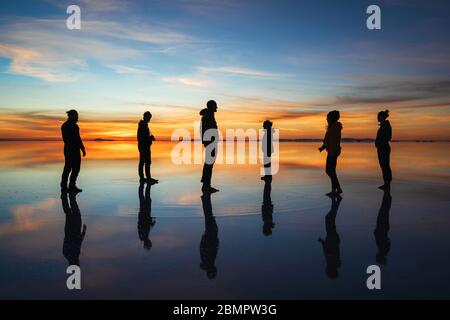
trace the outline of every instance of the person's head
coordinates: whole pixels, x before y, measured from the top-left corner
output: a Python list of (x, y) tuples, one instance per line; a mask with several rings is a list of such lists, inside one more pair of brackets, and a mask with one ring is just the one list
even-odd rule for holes
[(333, 110), (327, 114), (327, 121), (329, 125), (336, 123), (337, 123), (340, 118), (340, 114), (339, 111), (335, 110)]
[(211, 100), (207, 102), (207, 109), (213, 112), (216, 112), (217, 110), (217, 103), (213, 100)]
[(273, 124), (270, 120), (265, 120), (263, 123), (263, 128), (266, 129), (271, 129)]
[(152, 114), (148, 111), (144, 112), (143, 116), (143, 120), (147, 123), (150, 122), (151, 118), (152, 118)]
[(78, 112), (76, 110), (72, 109), (66, 112), (69, 120), (76, 123), (78, 120)]
[(379, 112), (377, 117), (379, 122), (383, 122), (386, 121), (386, 120), (389, 116), (389, 110), (384, 110), (386, 111), (381, 111)]

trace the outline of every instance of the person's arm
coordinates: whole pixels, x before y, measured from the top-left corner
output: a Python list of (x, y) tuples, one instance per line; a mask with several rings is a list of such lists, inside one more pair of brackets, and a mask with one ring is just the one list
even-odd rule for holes
[(79, 146), (83, 154), (83, 157), (87, 156), (86, 155), (86, 151), (82, 140), (80, 134), (79, 128), (80, 127), (76, 126), (76, 133), (77, 137), (76, 138), (78, 141)]
[(327, 148), (328, 146), (328, 142), (329, 138), (328, 129), (324, 137), (322, 146), (319, 149), (320, 153), (321, 152)]

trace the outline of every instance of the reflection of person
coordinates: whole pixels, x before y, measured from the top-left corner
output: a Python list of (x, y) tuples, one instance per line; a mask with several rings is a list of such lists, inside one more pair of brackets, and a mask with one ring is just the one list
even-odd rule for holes
[(265, 173), (264, 177), (260, 178), (263, 180), (272, 175), (271, 168), (271, 156), (273, 152), (273, 132), (272, 127), (273, 123), (271, 121), (267, 120), (263, 122), (264, 134), (262, 144), (262, 148), (264, 163), (264, 169)]
[(378, 119), (380, 126), (377, 132), (375, 143), (377, 149), (377, 153), (380, 166), (382, 170), (384, 184), (378, 188), (382, 189), (390, 189), (390, 185), (392, 178), (392, 174), (390, 166), (390, 157), (391, 149), (389, 143), (392, 137), (392, 129), (390, 123), (387, 119), (389, 116), (389, 111), (388, 110), (384, 111), (380, 111), (378, 114)]
[(70, 193), (69, 195), (70, 205), (67, 197), (67, 193), (63, 192), (61, 196), (63, 210), (65, 214), (65, 229), (64, 227), (65, 235), (63, 245), (63, 253), (64, 257), (68, 260), (69, 265), (75, 265), (80, 266), (79, 258), (81, 250), (82, 243), (84, 239), (86, 232), (86, 225), (82, 226), (82, 222), (81, 215), (76, 199), (76, 193)]
[[(202, 174), (201, 182), (203, 183), (202, 188), (202, 192), (208, 192), (212, 193), (219, 191), (215, 188), (211, 187), (211, 182), (213, 166), (217, 155), (217, 144), (216, 137), (218, 137), (218, 127), (216, 122), (214, 113), (217, 112), (217, 103), (213, 100), (207, 101), (207, 108), (205, 108), (200, 111), (201, 119), (201, 131), (202, 143), (205, 148), (205, 161)], [(212, 144), (215, 147), (209, 152), (207, 147)], [(204, 135), (209, 131), (207, 136)]]
[[(140, 155), (139, 158), (138, 173), (140, 178), (140, 182), (147, 182), (153, 184), (158, 182), (158, 180), (152, 178), (150, 173), (151, 157), (151, 146), (155, 138), (150, 132), (148, 125), (152, 117), (151, 113), (147, 110), (143, 115), (143, 119), (139, 123), (137, 133), (138, 147)], [(145, 178), (144, 175), (144, 166), (145, 168)]]
[(376, 259), (377, 263), (382, 264), (387, 264), (387, 255), (390, 250), (391, 246), (391, 242), (388, 236), (389, 230), (390, 229), (389, 222), (389, 216), (392, 200), (392, 198), (389, 190), (385, 190), (383, 197), (382, 203), (379, 211), (376, 224), (376, 228), (374, 232), (376, 243), (378, 248), (378, 252), (376, 255)]
[(341, 138), (342, 124), (338, 121), (340, 117), (340, 112), (335, 110), (328, 113), (327, 118), (328, 125), (326, 133), (323, 141), (323, 145), (319, 149), (320, 153), (321, 152), (326, 149), (328, 153), (326, 163), (326, 174), (330, 177), (332, 186), (332, 191), (328, 195), (342, 194), (342, 190), (337, 177), (336, 171), (337, 159), (341, 152), (340, 141), (341, 143)]
[[(64, 144), (64, 149), (65, 163), (61, 180), (61, 191), (64, 192), (68, 191), (73, 192), (80, 192), (83, 191), (76, 186), (76, 181), (80, 170), (81, 160), (80, 149), (82, 152), (84, 158), (86, 155), (86, 151), (80, 136), (79, 128), (77, 124), (78, 120), (78, 114), (76, 110), (67, 111), (68, 118), (61, 127), (61, 131)], [(70, 173), (70, 177), (69, 188), (67, 188), (67, 182)]]
[(204, 215), (205, 225), (205, 230), (202, 236), (200, 244), (201, 269), (205, 270), (208, 278), (212, 279), (216, 277), (217, 273), (217, 269), (215, 265), (215, 261), (217, 256), (219, 244), (218, 233), (218, 227), (214, 216), (212, 210), (211, 197), (211, 193), (205, 193), (201, 196)]
[(273, 211), (274, 207), (271, 198), (271, 190), (272, 176), (268, 176), (265, 180), (263, 195), (262, 213), (263, 225), (263, 233), (266, 237), (272, 234), (272, 230), (275, 226), (274, 222), (273, 221)]
[(140, 204), (138, 218), (138, 232), (139, 238), (143, 243), (143, 247), (148, 250), (150, 250), (152, 246), (152, 242), (149, 238), (149, 234), (151, 229), (156, 223), (155, 219), (151, 215), (151, 196), (150, 198), (151, 185), (147, 184), (145, 191), (145, 196), (144, 193), (144, 183), (140, 183), (139, 190), (139, 196)]
[(340, 253), (340, 238), (337, 232), (336, 228), (336, 224), (335, 220), (340, 203), (342, 199), (339, 195), (331, 197), (332, 203), (331, 208), (329, 212), (325, 218), (326, 232), (327, 234), (325, 240), (319, 238), (319, 242), (322, 244), (323, 250), (326, 260), (326, 273), (329, 278), (338, 278), (338, 270), (341, 266)]

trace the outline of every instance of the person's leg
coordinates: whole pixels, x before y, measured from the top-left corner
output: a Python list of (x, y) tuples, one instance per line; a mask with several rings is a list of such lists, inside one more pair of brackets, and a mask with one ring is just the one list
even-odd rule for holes
[(334, 168), (333, 173), (334, 171), (334, 182), (336, 190), (338, 193), (342, 193), (342, 191), (337, 175), (336, 170), (337, 164), (337, 160), (338, 156), (335, 156), (334, 161)]
[(388, 147), (385, 154), (385, 166), (386, 170), (384, 178), (385, 182), (387, 182), (389, 185), (392, 179), (392, 171), (390, 165), (390, 151), (391, 153), (390, 147)]
[(70, 177), (69, 188), (75, 188), (76, 186), (76, 182), (78, 175), (80, 171), (81, 163), (81, 156), (78, 151), (71, 154), (71, 173)]
[(139, 151), (139, 157), (138, 170), (138, 174), (140, 178), (141, 179), (145, 179), (144, 172), (144, 156), (142, 151)]
[(211, 185), (212, 167), (212, 157), (211, 157), (213, 152), (210, 153), (212, 154), (208, 154), (208, 148), (207, 148), (209, 144), (205, 144), (204, 147), (205, 147), (204, 154), (204, 166), (203, 166), (201, 182), (202, 182), (204, 186), (209, 186)]
[(391, 180), (392, 180), (392, 175), (390, 165), (390, 152), (389, 148), (380, 148), (377, 150), (379, 162), (382, 172), (384, 183), (384, 185), (389, 185)]
[(149, 161), (145, 161), (145, 173), (146, 177), (148, 180), (152, 179), (150, 171), (150, 163)]
[(336, 191), (335, 190), (335, 188), (333, 176), (333, 158), (331, 155), (327, 155), (326, 162), (326, 170), (325, 170), (331, 181), (332, 188), (332, 192)]
[(337, 176), (336, 172), (337, 160), (337, 156), (331, 155), (327, 155), (326, 171), (331, 180), (332, 188), (332, 192), (336, 192), (340, 193), (342, 192)]
[(61, 179), (61, 181), (60, 185), (63, 190), (67, 189), (67, 185), (68, 179), (71, 169), (71, 165), (69, 156), (66, 153), (65, 156), (65, 163)]
[(203, 189), (208, 189), (212, 191), (219, 191), (216, 189), (211, 187), (211, 183), (213, 167), (216, 157), (216, 150), (215, 148), (212, 150), (210, 155), (207, 154), (207, 150), (205, 147), (205, 161), (203, 169), (201, 181), (203, 184)]

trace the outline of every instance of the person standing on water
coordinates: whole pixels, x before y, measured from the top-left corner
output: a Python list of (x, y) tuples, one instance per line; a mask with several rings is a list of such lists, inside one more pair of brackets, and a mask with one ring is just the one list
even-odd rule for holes
[(390, 186), (392, 178), (392, 172), (390, 166), (390, 156), (391, 150), (389, 142), (392, 138), (392, 129), (390, 123), (387, 119), (389, 116), (389, 110), (387, 110), (378, 112), (378, 120), (380, 124), (375, 141), (375, 145), (377, 149), (377, 153), (379, 162), (382, 172), (384, 184), (378, 188), (385, 190), (390, 190)]
[[(78, 118), (78, 112), (72, 109), (66, 112), (68, 117), (61, 127), (61, 131), (64, 144), (64, 149), (65, 163), (60, 184), (62, 192), (73, 192), (77, 193), (83, 191), (76, 186), (76, 181), (80, 171), (81, 161), (80, 149), (84, 158), (86, 155), (86, 150), (81, 139), (78, 124), (77, 126)], [(69, 188), (67, 188), (67, 182), (70, 174)]]
[(211, 187), (211, 182), (213, 166), (217, 155), (218, 131), (218, 127), (216, 122), (214, 113), (217, 112), (217, 103), (213, 100), (207, 101), (207, 108), (205, 108), (200, 111), (201, 119), (201, 133), (202, 143), (205, 148), (205, 160), (202, 175), (201, 182), (203, 183), (202, 187), (202, 191), (208, 193), (213, 193), (219, 191), (218, 189)]
[(328, 125), (326, 133), (323, 141), (323, 145), (319, 149), (320, 153), (321, 152), (326, 149), (328, 153), (326, 163), (326, 174), (330, 177), (332, 186), (332, 191), (326, 195), (333, 196), (341, 194), (343, 192), (336, 174), (337, 159), (341, 153), (341, 149), (340, 145), (341, 139), (342, 124), (338, 121), (340, 117), (339, 111), (335, 110), (328, 113), (327, 118)]
[[(140, 155), (139, 157), (138, 172), (140, 178), (140, 182), (147, 182), (151, 184), (158, 183), (158, 180), (152, 178), (150, 173), (151, 157), (151, 146), (155, 138), (150, 132), (148, 125), (153, 115), (147, 110), (143, 115), (143, 119), (139, 122), (138, 126), (137, 135), (138, 147)], [(145, 168), (145, 177), (144, 174), (144, 166)]]

